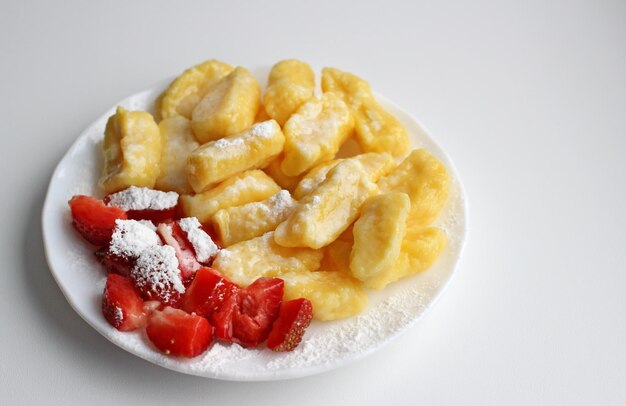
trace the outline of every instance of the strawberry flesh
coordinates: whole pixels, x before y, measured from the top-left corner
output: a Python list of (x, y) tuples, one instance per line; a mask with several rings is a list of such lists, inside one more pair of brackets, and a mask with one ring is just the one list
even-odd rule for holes
[(197, 271), (193, 280), (186, 290), (181, 303), (181, 309), (189, 313), (194, 313), (206, 318), (213, 323), (213, 316), (222, 306), (231, 295), (235, 295), (240, 290), (238, 286), (224, 278), (213, 269), (204, 267)]
[(280, 308), (278, 317), (273, 326), (268, 338), (267, 347), (275, 351), (291, 351), (299, 345), (306, 329), (310, 324), (313, 317), (313, 309), (312, 304), (308, 299), (301, 298), (293, 300), (282, 302)]
[(106, 245), (110, 240), (115, 227), (115, 220), (122, 219), (127, 219), (127, 215), (125, 211), (115, 207), (108, 207), (100, 200), (93, 197), (81, 195), (75, 195), (69, 202), (74, 227), (86, 240), (95, 245), (102, 246)]
[(130, 279), (138, 290), (144, 300), (158, 300), (163, 304), (168, 306), (177, 307), (185, 291), (185, 288), (182, 282), (180, 272), (176, 265), (176, 261), (174, 251), (171, 247), (165, 246), (154, 246), (146, 248), (136, 261), (134, 266), (130, 272)]
[(163, 311), (158, 310), (154, 311), (148, 322), (146, 329), (147, 336), (154, 345), (161, 351), (166, 354), (192, 358), (199, 355), (207, 349), (212, 340), (212, 328), (209, 322), (205, 318), (195, 315), (191, 315), (179, 309), (175, 309), (167, 306)]
[(246, 347), (256, 347), (268, 338), (272, 325), (278, 316), (280, 304), (282, 300), (284, 288), (284, 280), (277, 278), (267, 278), (263, 277), (258, 279), (238, 294), (239, 302), (232, 314), (232, 340)]
[(149, 220), (156, 224), (164, 222), (171, 221), (176, 217), (177, 210), (176, 206), (171, 208), (163, 210), (155, 210), (151, 209), (141, 210), (129, 210), (127, 213), (129, 219), (140, 220)]
[(178, 260), (182, 279), (184, 284), (187, 284), (192, 281), (194, 274), (204, 266), (197, 261), (195, 253), (191, 244), (187, 239), (186, 235), (177, 223), (173, 222), (162, 223), (157, 226), (157, 231), (164, 243), (175, 249), (176, 256)]
[(124, 276), (129, 276), (135, 262), (134, 258), (129, 258), (116, 255), (111, 253), (107, 247), (102, 247), (95, 252), (95, 255), (98, 261), (104, 265), (108, 273), (115, 273)]
[(129, 278), (116, 274), (110, 274), (107, 278), (105, 289), (103, 294), (102, 309), (104, 317), (112, 326), (121, 331), (131, 331), (143, 326), (146, 322), (146, 313), (144, 309), (144, 302), (141, 298), (139, 292), (135, 289), (134, 285)]
[(219, 310), (212, 315), (212, 322), (215, 329), (214, 332), (216, 338), (222, 341), (229, 342), (233, 341), (233, 334), (232, 323), (233, 315), (238, 309), (240, 298), (240, 292), (237, 292), (226, 299)]

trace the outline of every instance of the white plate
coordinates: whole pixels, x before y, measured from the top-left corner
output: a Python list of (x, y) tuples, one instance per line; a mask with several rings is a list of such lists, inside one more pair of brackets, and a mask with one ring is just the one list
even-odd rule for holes
[[(303, 342), (292, 353), (275, 353), (266, 349), (256, 350), (244, 349), (239, 346), (216, 343), (204, 354), (191, 360), (162, 355), (149, 343), (143, 332), (125, 333), (118, 332), (107, 323), (101, 313), (101, 297), (106, 278), (104, 269), (95, 259), (92, 247), (85, 243), (72, 228), (67, 201), (75, 194), (102, 195), (95, 186), (102, 167), (101, 144), (107, 118), (114, 113), (115, 105), (91, 125), (82, 133), (57, 166), (50, 183), (43, 212), (42, 223), (46, 254), (52, 274), (72, 307), (80, 316), (105, 337), (123, 349), (155, 364), (184, 373), (223, 380), (256, 381), (296, 378), (328, 371), (353, 362), (379, 349), (416, 323), (435, 302), (450, 281), (461, 255), (467, 229), (467, 211), (465, 195), (453, 164), (445, 153), (414, 118), (379, 95), (380, 102), (404, 124), (409, 132), (414, 148), (425, 147), (445, 164), (452, 178), (449, 200), (437, 223), (445, 232), (448, 238), (448, 247), (432, 268), (416, 276), (399, 281), (378, 292), (371, 292), (369, 306), (358, 317), (332, 322), (313, 322), (306, 333)], [(152, 111), (155, 99), (168, 84), (168, 80), (116, 103), (127, 108)], [(258, 69), (257, 76), (262, 84), (267, 76), (267, 69)]]

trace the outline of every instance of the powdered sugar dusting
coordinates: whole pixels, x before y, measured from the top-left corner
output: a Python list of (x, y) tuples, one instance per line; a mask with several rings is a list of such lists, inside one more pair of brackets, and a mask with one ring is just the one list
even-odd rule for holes
[(295, 206), (296, 202), (287, 190), (282, 190), (264, 201), (248, 203), (245, 207), (248, 208), (258, 209), (261, 213), (269, 218), (278, 220), (279, 221), (284, 221), (291, 212)]
[(204, 263), (208, 262), (212, 257), (216, 255), (219, 249), (210, 236), (201, 228), (201, 224), (196, 217), (189, 217), (178, 220), (178, 223), (180, 227), (186, 234), (189, 241), (192, 245), (196, 254), (196, 257), (199, 262)]
[(132, 186), (124, 190), (110, 195), (108, 205), (117, 207), (125, 211), (134, 210), (166, 210), (175, 207), (177, 204), (179, 196), (177, 192), (165, 192), (142, 187)]
[(243, 138), (239, 137), (234, 137), (230, 138), (223, 138), (216, 141), (211, 146), (215, 148), (219, 150), (231, 149), (229, 148), (244, 146), (245, 144)]
[(191, 365), (192, 369), (202, 370), (207, 365), (211, 365), (211, 368), (219, 374), (232, 368), (232, 364), (256, 358), (263, 352), (256, 349), (247, 349), (235, 343), (229, 345), (220, 343), (215, 343), (210, 349), (198, 358), (196, 359), (198, 362)]
[(251, 134), (259, 137), (268, 138), (272, 136), (276, 129), (276, 122), (272, 120), (263, 122), (252, 125)]
[(131, 271), (131, 277), (139, 289), (145, 288), (149, 291), (156, 294), (162, 302), (169, 302), (172, 298), (172, 290), (181, 294), (185, 292), (185, 288), (182, 282), (174, 247), (166, 246), (153, 246), (145, 249), (138, 258), (135, 265)]
[(116, 225), (109, 247), (109, 251), (113, 254), (123, 257), (130, 258), (136, 258), (147, 248), (151, 246), (160, 245), (161, 241), (156, 232), (156, 227), (150, 221), (122, 220), (116, 220)]
[(124, 320), (124, 315), (123, 311), (120, 307), (116, 306), (114, 310), (114, 325), (115, 325), (119, 326)]
[(330, 365), (338, 358), (352, 357), (361, 354), (397, 333), (413, 320), (416, 312), (422, 312), (428, 302), (427, 297), (424, 292), (416, 288), (405, 290), (379, 303), (357, 316), (326, 327), (323, 331), (317, 331), (311, 334), (306, 334), (301, 344), (292, 352), (276, 358), (267, 364), (268, 369), (279, 369), (318, 365)]
[(270, 198), (268, 202), (276, 213), (281, 213), (291, 208), (295, 203), (289, 192), (286, 190), (282, 190)]

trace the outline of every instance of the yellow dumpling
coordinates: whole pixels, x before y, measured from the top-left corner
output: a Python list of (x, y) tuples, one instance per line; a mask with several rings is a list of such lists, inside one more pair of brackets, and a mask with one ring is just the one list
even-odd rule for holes
[(356, 138), (364, 152), (387, 152), (396, 157), (401, 157), (407, 154), (410, 148), (410, 141), (406, 129), (396, 118), (382, 108), (375, 98), (368, 83), (355, 75), (332, 68), (324, 68), (322, 72), (322, 88), (324, 92), (332, 92), (340, 95), (349, 106), (354, 117)]
[(162, 151), (162, 142), (158, 126), (150, 114), (143, 111), (130, 111), (118, 106), (116, 113), (109, 118), (106, 127), (103, 147), (104, 157), (104, 171), (99, 183), (107, 194), (116, 192), (132, 186), (153, 188), (159, 173), (159, 167)]
[(333, 242), (358, 216), (362, 205), (366, 199), (376, 193), (378, 189), (365, 172), (362, 165), (357, 160), (347, 160), (340, 163), (328, 173), (327, 178), (313, 191), (302, 199), (297, 207), (287, 220), (279, 225), (275, 233), (276, 243), (288, 247), (300, 247), (321, 248)]
[(333, 159), (344, 141), (351, 135), (354, 125), (350, 111), (344, 102), (339, 97), (332, 93), (326, 93), (320, 98), (314, 98), (305, 103), (288, 119), (283, 128), (285, 137), (284, 156), (281, 168), (284, 173), (289, 176), (296, 176), (302, 174), (315, 165)]
[(284, 173), (281, 168), (281, 163), (283, 159), (283, 154), (281, 154), (262, 169), (271, 177), (283, 188), (293, 193), (295, 189), (298, 185), (303, 177), (303, 175), (293, 176), (289, 176)]
[(187, 161), (187, 174), (189, 182), (194, 190), (198, 193), (211, 188), (215, 184), (246, 170), (260, 168), (265, 166), (279, 155), (283, 148), (285, 138), (275, 119), (264, 122), (255, 124), (249, 129), (238, 135), (206, 143), (191, 153)]
[(163, 143), (163, 147), (162, 156), (160, 164), (160, 173), (155, 184), (155, 188), (166, 191), (175, 191), (180, 194), (186, 194), (193, 193), (193, 190), (187, 179), (186, 168), (187, 159), (191, 152), (198, 148), (199, 144), (193, 135), (190, 125), (189, 120), (181, 116), (177, 115), (163, 120), (159, 123), (159, 127)]
[(390, 283), (423, 271), (431, 267), (446, 247), (447, 241), (444, 233), (439, 228), (418, 228), (409, 226), (403, 241), (399, 257), (395, 264), (386, 273), (382, 274), (378, 277), (377, 284), (383, 287)]
[(282, 189), (266, 174), (260, 170), (250, 170), (230, 178), (211, 189), (205, 192), (194, 195), (182, 195), (179, 200), (183, 213), (187, 217), (197, 217), (201, 223), (208, 223), (212, 215), (221, 209), (243, 205), (252, 202), (261, 201), (270, 197), (277, 193)]
[(328, 271), (343, 272), (351, 275), (350, 266), (350, 255), (352, 250), (353, 242), (354, 241), (343, 239), (339, 237), (330, 244), (324, 247), (324, 255), (321, 266), (321, 269)]
[(275, 119), (282, 127), (287, 120), (299, 107), (313, 96), (315, 84), (315, 74), (308, 64), (294, 59), (284, 60), (274, 65), (269, 75), (266, 92), (263, 98), (263, 103), (268, 116)]
[(209, 88), (202, 99), (193, 110), (191, 123), (194, 134), (201, 143), (219, 139), (231, 135), (240, 133), (250, 127), (254, 122), (260, 106), (260, 87), (250, 72), (244, 68), (238, 66), (233, 71)]
[(280, 278), (284, 280), (284, 300), (288, 300), (305, 297), (312, 302), (314, 317), (319, 320), (326, 321), (351, 317), (361, 312), (367, 306), (368, 297), (360, 282), (347, 273), (339, 272), (311, 272), (301, 271), (280, 274)]
[(180, 115), (190, 120), (193, 110), (205, 95), (210, 87), (230, 73), (234, 69), (231, 66), (216, 60), (209, 60), (186, 70), (170, 84), (168, 88), (161, 97), (160, 108), (161, 120), (167, 119), (176, 115)]
[(222, 209), (215, 213), (212, 218), (213, 229), (215, 230), (223, 246), (227, 247), (238, 242), (248, 240), (262, 235), (268, 232), (275, 230), (278, 225), (288, 217), (295, 207), (296, 203), (291, 197), (287, 190), (282, 190), (266, 200), (248, 203), (244, 205)]
[[(368, 174), (371, 181), (376, 182), (383, 176), (388, 174), (391, 170), (397, 166), (394, 159), (388, 153), (367, 153), (357, 155), (349, 159), (357, 160), (363, 165), (364, 171)], [(294, 198), (301, 199), (313, 190), (326, 179), (327, 173), (340, 162), (347, 160), (345, 159), (335, 159), (337, 160), (328, 161), (320, 164), (311, 169), (299, 182), (294, 192)]]
[(363, 282), (366, 288), (381, 289), (386, 285), (386, 274), (390, 272), (399, 257), (406, 229), (406, 222), (410, 208), (410, 199), (405, 193), (391, 192), (371, 197), (363, 206), (361, 215), (354, 225), (353, 233), (354, 237), (354, 243), (350, 256), (350, 268), (352, 275)]
[(445, 203), (449, 193), (449, 176), (444, 165), (440, 161), (423, 149), (412, 151), (399, 166), (386, 176), (380, 179), (378, 183), (381, 192), (396, 191), (408, 194), (411, 201), (411, 211), (409, 215), (409, 224), (425, 226), (430, 224), (435, 220)]
[(282, 277), (282, 273), (295, 272), (308, 272), (318, 269), (322, 256), (322, 251), (308, 248), (286, 248), (275, 243), (272, 232), (270, 232), (262, 236), (249, 240), (240, 242), (220, 251), (213, 262), (212, 266), (224, 275), (231, 281), (243, 287), (247, 286), (260, 277)]

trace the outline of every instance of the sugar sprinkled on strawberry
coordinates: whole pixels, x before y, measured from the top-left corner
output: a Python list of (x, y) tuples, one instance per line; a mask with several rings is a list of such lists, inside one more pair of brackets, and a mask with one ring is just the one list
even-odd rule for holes
[(202, 263), (208, 263), (217, 253), (219, 249), (212, 239), (211, 236), (202, 229), (202, 225), (196, 217), (189, 217), (178, 220), (178, 224), (187, 237), (188, 241), (192, 244), (194, 250), (198, 261)]
[(185, 237), (184, 233), (180, 228), (177, 223), (173, 222), (163, 223), (158, 225), (157, 230), (164, 243), (171, 247), (175, 250), (175, 254), (178, 261), (178, 265), (183, 283), (187, 284), (193, 279), (194, 275), (198, 269), (202, 268), (202, 264), (197, 259), (194, 251), (191, 245)]
[(155, 299), (160, 301), (164, 304), (176, 304), (185, 290), (178, 267), (178, 262), (173, 247), (165, 246), (152, 246), (144, 250), (139, 257), (130, 273), (130, 277), (142, 294), (145, 299)]
[(133, 220), (115, 220), (115, 229), (112, 235), (109, 247), (109, 252), (120, 257), (133, 258), (137, 258), (146, 249), (152, 246), (160, 245), (161, 241), (155, 230), (154, 226), (151, 222), (142, 220), (141, 221)]
[(159, 211), (174, 208), (177, 204), (179, 196), (177, 192), (167, 192), (141, 187), (130, 186), (130, 187), (122, 191), (107, 196), (106, 200), (108, 206), (114, 206), (126, 211), (158, 210)]

